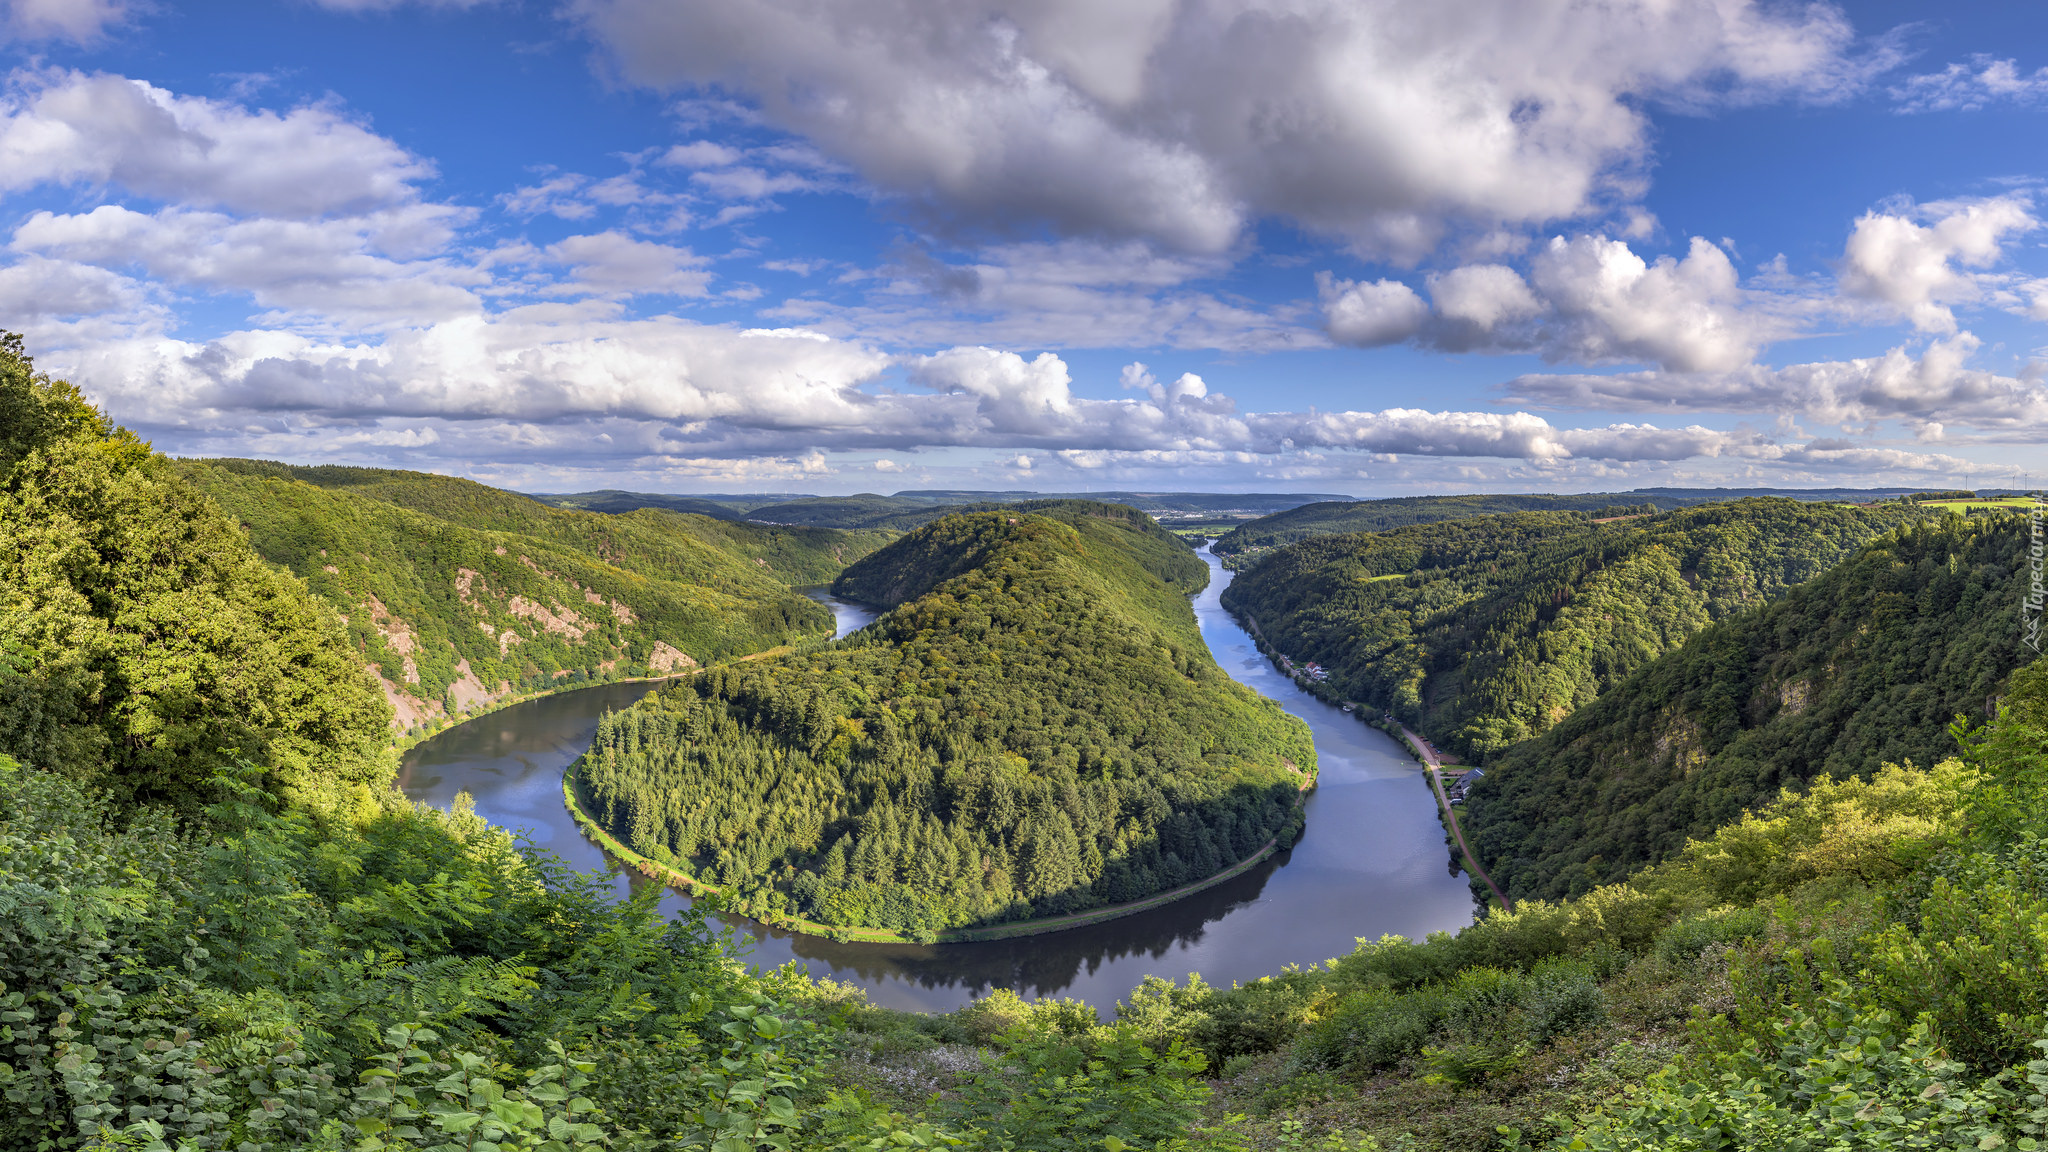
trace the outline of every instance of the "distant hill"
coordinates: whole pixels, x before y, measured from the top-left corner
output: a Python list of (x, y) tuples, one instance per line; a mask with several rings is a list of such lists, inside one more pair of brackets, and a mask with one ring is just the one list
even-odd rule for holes
[(1132, 505), (1152, 515), (1179, 520), (1232, 523), (1313, 502), (1346, 499), (1327, 494), (1136, 492), (1047, 493), (1027, 491), (908, 490), (889, 495), (862, 493), (849, 496), (709, 494), (675, 495), (606, 490), (582, 493), (534, 495), (532, 499), (558, 507), (617, 513), (652, 507), (703, 514), (725, 519), (750, 519), (768, 523), (849, 529), (881, 529), (904, 531), (941, 516), (965, 510), (1052, 499), (1077, 499)]
[(1543, 731), (1711, 622), (1771, 598), (1821, 573), (1906, 517), (1930, 515), (1897, 504), (1875, 509), (1781, 499), (1740, 500), (1599, 524), (1572, 512), (1532, 512), (1469, 518), (1379, 532), (1315, 537), (1277, 551), (1232, 582), (1223, 603), (1254, 618), (1268, 641), (1297, 661), (1315, 661), (1327, 669), (1332, 690), (1394, 715), (1461, 757), (1482, 760)]
[(637, 493), (617, 490), (601, 490), (574, 494), (535, 494), (531, 498), (555, 507), (611, 514), (625, 513), (645, 508), (651, 508), (710, 516), (719, 519), (744, 519), (746, 507), (711, 499), (680, 495)]
[(259, 555), (294, 572), (345, 616), (351, 641), (380, 677), (402, 728), (520, 691), (605, 677), (670, 671), (830, 633), (830, 613), (792, 587), (827, 583), (848, 563), (892, 539), (892, 534), (764, 527), (647, 508), (619, 516), (552, 508), (526, 497), (455, 478), (392, 470), (312, 468), (249, 460), (185, 460), (176, 464), (184, 479), (242, 523)]
[(1314, 745), (1304, 724), (1229, 678), (1210, 658), (1188, 602), (1208, 570), (1187, 548), (1136, 509), (1070, 499), (941, 518), (850, 567), (834, 589), (895, 607), (866, 630), (813, 651), (716, 669), (605, 719), (576, 776), (587, 810), (644, 854), (727, 888), (758, 912), (930, 938), (950, 928), (1072, 912), (1140, 898), (1217, 873), (1297, 828), (1297, 790), (1314, 775)]
[(1601, 514), (1620, 515), (1669, 510), (1695, 501), (1669, 496), (1657, 498), (1621, 493), (1583, 494), (1447, 495), (1314, 503), (1249, 521), (1222, 535), (1212, 547), (1216, 555), (1230, 557), (1258, 553), (1318, 536), (1390, 529), (1478, 516), (1528, 512), (1575, 512), (1588, 519)]
[(1887, 761), (1929, 767), (1958, 750), (1946, 727), (1959, 714), (1978, 724), (1990, 718), (2009, 673), (2034, 655), (2020, 643), (2030, 541), (2027, 519), (2008, 514), (1916, 522), (1875, 540), (1833, 569), (1765, 604), (1710, 625), (1529, 743), (1506, 751), (1474, 790), (1460, 817), (1486, 868), (1514, 897), (1575, 895), (1679, 853), (1688, 837), (1701, 837), (1773, 798), (1780, 788), (1801, 788), (1821, 774), (1866, 776)]
[(1358, 500), (1342, 498), (1293, 508), (1241, 524), (1218, 538), (1213, 549), (1218, 555), (1237, 562), (1315, 536), (1387, 529), (1472, 516), (1531, 511), (1577, 511), (1591, 518), (1654, 510), (1663, 511), (1705, 503), (1764, 497), (1820, 502), (1868, 503), (1905, 494), (1935, 491), (1927, 489), (1895, 488), (1866, 489), (1674, 488), (1667, 487), (1603, 493), (1545, 494), (1447, 495)]

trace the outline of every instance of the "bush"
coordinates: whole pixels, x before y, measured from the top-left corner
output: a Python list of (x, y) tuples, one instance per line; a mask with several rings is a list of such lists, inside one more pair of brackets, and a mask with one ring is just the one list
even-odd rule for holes
[(1670, 965), (1686, 967), (1693, 965), (1710, 948), (1730, 945), (1762, 935), (1768, 926), (1768, 917), (1762, 909), (1754, 907), (1737, 908), (1724, 906), (1677, 922), (1658, 935), (1653, 946), (1653, 953)]

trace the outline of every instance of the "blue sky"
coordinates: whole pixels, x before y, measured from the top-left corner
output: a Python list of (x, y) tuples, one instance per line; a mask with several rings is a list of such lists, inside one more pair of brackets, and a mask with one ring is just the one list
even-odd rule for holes
[(530, 490), (851, 491), (925, 487), (1303, 490), (1358, 493), (1611, 489), (1649, 485), (2032, 484), (2048, 419), (2043, 117), (2048, 115), (2048, 14), (2021, 4), (1748, 5), (1735, 0), (1058, 0), (835, 4), (806, 0), (210, 4), (15, 0), (3, 4), (9, 76), (0, 97), (0, 324), (166, 452), (429, 468)]

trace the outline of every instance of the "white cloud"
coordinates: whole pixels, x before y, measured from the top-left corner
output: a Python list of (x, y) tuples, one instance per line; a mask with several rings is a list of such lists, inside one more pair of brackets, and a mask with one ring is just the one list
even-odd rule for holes
[(1370, 347), (1410, 340), (1445, 351), (1537, 351), (1548, 359), (1584, 362), (1651, 361), (1676, 371), (1723, 370), (1749, 363), (1763, 344), (1789, 331), (1771, 299), (1742, 288), (1733, 265), (1717, 246), (1695, 237), (1683, 259), (1665, 256), (1646, 262), (1623, 241), (1598, 236), (1556, 237), (1532, 257), (1528, 280), (1505, 264), (1466, 265), (1428, 277), (1429, 303), (1401, 281), (1355, 283), (1320, 273), (1317, 279), (1326, 330), (1339, 343)]
[(1384, 279), (1373, 282), (1355, 282), (1318, 273), (1317, 284), (1328, 333), (1339, 342), (1360, 347), (1376, 347), (1400, 342), (1413, 337), (1429, 314), (1429, 306), (1410, 287), (1398, 281)]
[(547, 252), (554, 260), (570, 266), (577, 286), (603, 295), (629, 295), (641, 293), (662, 293), (686, 296), (707, 296), (711, 274), (701, 268), (708, 261), (691, 250), (634, 239), (614, 230), (598, 234), (572, 236), (548, 247)]
[(2009, 196), (1982, 200), (1932, 203), (1896, 211), (1873, 211), (1859, 217), (1846, 246), (1839, 273), (1843, 293), (1866, 300), (1909, 320), (1923, 332), (1954, 332), (1957, 322), (1948, 305), (1975, 300), (1983, 295), (1982, 278), (1956, 268), (1984, 268), (1996, 262), (2002, 254), (2002, 241), (2010, 234), (2029, 232), (2039, 226), (2024, 198)]
[(0, 21), (8, 39), (24, 41), (65, 40), (80, 44), (88, 44), (101, 38), (108, 29), (126, 22), (132, 14), (131, 6), (121, 0), (0, 0), (0, 13), (4, 13), (4, 21)]
[(1999, 103), (2031, 105), (2048, 98), (2048, 66), (2025, 74), (2013, 59), (2000, 59), (1988, 54), (1975, 54), (1968, 63), (1951, 63), (1940, 72), (1912, 76), (1889, 91), (1901, 112), (1974, 111)]
[(547, 214), (566, 220), (584, 220), (596, 214), (598, 208), (581, 195), (590, 180), (578, 173), (561, 173), (550, 177), (536, 185), (522, 186), (500, 197), (499, 202), (507, 211), (517, 216), (529, 218)]
[(882, 270), (863, 304), (846, 305), (799, 297), (786, 301), (769, 313), (831, 330), (911, 346), (974, 343), (1075, 347), (1207, 347), (1262, 350), (1326, 346), (1320, 334), (1302, 324), (1290, 307), (1266, 309), (1197, 289), (1192, 283), (1224, 274), (1225, 260), (1161, 254), (1145, 243), (1070, 240), (991, 245), (967, 263), (949, 263), (916, 246), (899, 251), (896, 264)]
[(694, 169), (726, 167), (736, 164), (744, 158), (744, 153), (737, 149), (716, 142), (700, 140), (672, 146), (662, 155), (662, 162), (669, 165)]
[(17, 328), (26, 322), (53, 317), (71, 317), (113, 312), (135, 313), (150, 310), (148, 288), (133, 279), (87, 264), (31, 256), (0, 268), (0, 315)]
[(1997, 431), (2048, 429), (2048, 389), (2038, 380), (2005, 376), (1967, 366), (1981, 342), (1965, 332), (1931, 343), (1918, 357), (1899, 347), (1875, 357), (1797, 364), (1779, 368), (1750, 366), (1734, 372), (1711, 374), (1640, 372), (1605, 375), (1528, 375), (1502, 386), (1509, 402), (1612, 411), (1727, 411), (1778, 412), (1844, 426), (1896, 419), (1918, 428), (1965, 426)]
[(714, 197), (735, 200), (761, 200), (784, 193), (816, 190), (822, 186), (815, 180), (793, 173), (771, 173), (756, 167), (744, 166), (698, 171), (690, 176), (691, 185)]
[(1669, 460), (1718, 455), (1754, 439), (1697, 427), (1667, 430), (1648, 425), (1623, 424), (1591, 429), (1557, 429), (1540, 417), (1525, 412), (1507, 413), (1391, 409), (1380, 412), (1343, 412), (1319, 414), (1266, 413), (1247, 417), (1255, 433), (1254, 446), (1337, 448), (1384, 454), (1508, 458), (1541, 460), (1579, 457), (1618, 460)]
[(1534, 318), (1545, 308), (1515, 269), (1496, 264), (1466, 265), (1428, 278), (1428, 287), (1434, 312), (1447, 329), (1447, 342), (1469, 345), (1484, 343), (1487, 335), (1513, 323)]
[(433, 176), (433, 166), (328, 107), (301, 107), (282, 114), (172, 93), (140, 81), (103, 74), (16, 71), (0, 104), (0, 191), (19, 191), (42, 183), (75, 186), (118, 185), (137, 195), (189, 205), (294, 219), (369, 212), (409, 204), (418, 199), (417, 182)]
[(1553, 310), (1558, 321), (1548, 341), (1548, 355), (1585, 361), (1650, 360), (1677, 371), (1702, 371), (1732, 368), (1751, 361), (1765, 335), (1757, 317), (1747, 311), (1734, 267), (1720, 248), (1695, 236), (1683, 260), (1665, 256), (1647, 264), (1621, 241), (1582, 235), (1572, 240), (1555, 239), (1532, 260), (1531, 281)]
[(414, 205), (383, 213), (329, 220), (241, 219), (215, 212), (170, 208), (148, 214), (109, 204), (79, 215), (36, 212), (18, 227), (11, 246), (16, 251), (115, 269), (138, 268), (156, 280), (215, 291), (248, 293), (260, 305), (294, 317), (368, 327), (415, 324), (473, 313), (481, 308), (473, 289), (485, 278), (475, 270), (430, 256), (449, 242), (453, 211), (434, 205)]
[(946, 5), (824, 6), (793, 0), (678, 5), (661, 0), (581, 0), (573, 7), (630, 80), (649, 86), (743, 94), (774, 124), (800, 134), (877, 185), (973, 223), (1038, 221), (1074, 234), (1147, 237), (1184, 250), (1223, 251), (1258, 217), (1281, 216), (1369, 251), (1417, 257), (1453, 224), (1532, 223), (1582, 216), (1638, 194), (1647, 142), (1643, 102), (1663, 100), (1694, 106), (1796, 95), (1825, 100), (1856, 90), (1864, 71), (1844, 57), (1853, 33), (1832, 5), (1778, 6), (1739, 0), (1625, 0), (1591, 11), (1573, 0), (1488, 0), (1451, 9), (1427, 0), (1204, 0), (1200, 1), (969, 0)]
[(873, 400), (853, 391), (889, 365), (889, 358), (873, 348), (796, 333), (744, 332), (670, 318), (550, 322), (517, 310), (499, 318), (472, 317), (391, 333), (381, 344), (335, 341), (276, 331), (237, 332), (203, 343), (170, 339), (136, 340), (62, 353), (80, 381), (122, 418), (170, 428), (203, 427), (245, 413), (295, 410), (339, 421), (381, 417), (538, 420), (622, 418), (679, 424), (723, 419), (742, 427), (791, 427), (813, 434), (865, 426)]

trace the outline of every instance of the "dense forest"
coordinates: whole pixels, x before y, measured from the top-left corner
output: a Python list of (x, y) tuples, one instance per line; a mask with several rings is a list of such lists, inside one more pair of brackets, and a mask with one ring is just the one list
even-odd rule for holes
[(1777, 499), (1751, 499), (1599, 524), (1562, 512), (1509, 514), (1308, 540), (1281, 550), (1238, 578), (1225, 593), (1224, 605), (1256, 622), (1268, 642), (1294, 659), (1322, 664), (1333, 692), (1395, 716), (1460, 757), (1481, 762), (1547, 729), (1706, 625), (1814, 577), (1912, 512), (1904, 506), (1869, 509)]
[(18, 337), (0, 338), (0, 751), (129, 800), (157, 801), (188, 813), (202, 804), (213, 773), (244, 760), (264, 766), (278, 791), (309, 801), (318, 792), (348, 793), (389, 773), (381, 753), (390, 711), (353, 653), (340, 618), (291, 575), (264, 563), (233, 520), (184, 480), (181, 471), (85, 403), (73, 387), (36, 376)]
[(1802, 788), (1816, 776), (1867, 776), (1885, 762), (1929, 766), (1955, 749), (1947, 727), (1960, 714), (1980, 723), (1991, 714), (2007, 677), (2029, 652), (2018, 643), (2028, 578), (2029, 523), (2022, 515), (1920, 521), (1883, 536), (1836, 567), (1770, 604), (1723, 620), (1700, 632), (1538, 738), (1501, 754), (1462, 811), (1483, 865), (1512, 896), (1576, 894), (1682, 852), (1688, 839), (1705, 835), (1785, 788)]
[(1143, 897), (1205, 877), (1293, 835), (1298, 791), (1314, 777), (1314, 752), (1305, 725), (1229, 679), (1209, 658), (1187, 599), (1207, 581), (1203, 562), (1143, 514), (1122, 506), (1066, 501), (944, 518), (849, 567), (834, 589), (896, 607), (861, 633), (811, 652), (713, 670), (604, 720), (575, 777), (588, 811), (643, 853), (737, 892), (747, 903), (829, 924), (888, 928), (927, 938), (946, 928), (1072, 912)]
[(790, 586), (825, 583), (847, 563), (891, 538), (885, 534), (771, 528), (652, 510), (617, 516), (553, 509), (524, 497), (453, 478), (395, 471), (220, 460), (179, 462), (182, 478), (241, 521), (259, 555), (292, 571), (342, 613), (354, 646), (379, 672), (402, 727), (510, 693), (610, 676), (672, 671), (830, 632), (829, 612)]

